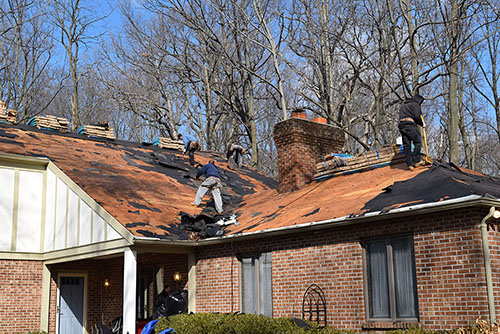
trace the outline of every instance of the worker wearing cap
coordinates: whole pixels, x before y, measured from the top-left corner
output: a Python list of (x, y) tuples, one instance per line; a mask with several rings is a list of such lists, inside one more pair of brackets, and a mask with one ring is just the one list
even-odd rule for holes
[(194, 152), (200, 148), (200, 146), (196, 138), (188, 134), (184, 135), (183, 134), (179, 134), (178, 139), (182, 139), (184, 143), (184, 147), (183, 154), (188, 153), (189, 159), (190, 164), (193, 165), (195, 164), (194, 156)]
[(217, 212), (221, 214), (223, 211), (221, 193), (222, 185), (219, 177), (219, 173), (214, 160), (210, 160), (209, 163), (201, 167), (197, 172), (196, 179), (198, 179), (203, 175), (205, 175), (205, 179), (199, 187), (197, 191), (195, 199), (193, 205), (197, 207), (199, 206), (203, 197), (209, 189), (210, 190), (215, 203), (215, 207)]
[[(409, 170), (412, 170), (416, 167), (424, 165), (426, 163), (421, 160), (420, 153), (422, 145), (421, 135), (417, 127), (417, 125), (424, 127), (421, 108), (424, 98), (418, 94), (405, 100), (401, 106), (399, 112), (399, 123), (398, 127), (402, 136), (403, 147), (406, 159), (406, 162)], [(413, 152), (411, 149), (412, 142), (414, 147)]]
[(228, 162), (229, 165), (233, 165), (238, 167), (239, 168), (243, 167), (242, 166), (242, 157), (244, 153), (245, 155), (245, 150), (241, 145), (234, 143), (232, 143), (228, 145), (228, 149), (227, 150), (226, 155)]

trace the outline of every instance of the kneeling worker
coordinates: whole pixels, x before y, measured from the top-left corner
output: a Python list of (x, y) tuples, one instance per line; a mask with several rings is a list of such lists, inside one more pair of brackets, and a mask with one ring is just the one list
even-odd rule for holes
[(215, 203), (216, 211), (220, 214), (224, 213), (223, 212), (221, 193), (222, 185), (219, 178), (219, 173), (214, 160), (210, 160), (209, 163), (201, 167), (197, 172), (196, 179), (199, 179), (200, 176), (205, 175), (205, 179), (199, 187), (197, 191), (195, 199), (193, 203), (197, 208), (200, 204), (203, 197), (209, 189), (210, 190)]

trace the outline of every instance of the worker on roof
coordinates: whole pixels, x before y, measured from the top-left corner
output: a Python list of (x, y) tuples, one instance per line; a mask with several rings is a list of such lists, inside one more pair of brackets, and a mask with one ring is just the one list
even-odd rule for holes
[(191, 165), (195, 165), (194, 154), (194, 152), (200, 148), (199, 142), (192, 136), (188, 134), (187, 133), (184, 137), (183, 134), (179, 134), (178, 137), (179, 140), (183, 140), (184, 144), (184, 146), (183, 155), (188, 152), (189, 160), (189, 161)]
[(242, 157), (244, 153), (245, 155), (245, 149), (240, 145), (236, 143), (231, 143), (230, 145), (229, 143), (227, 150), (226, 155), (228, 163), (228, 166), (233, 169), (240, 168), (242, 167)]
[(205, 175), (205, 179), (199, 187), (197, 191), (195, 199), (193, 203), (194, 206), (199, 207), (202, 199), (208, 190), (210, 190), (215, 203), (215, 208), (218, 213), (222, 215), (223, 211), (221, 193), (222, 185), (220, 181), (218, 169), (215, 165), (215, 161), (211, 159), (208, 163), (200, 168), (197, 173), (196, 178), (197, 180), (203, 175)]
[[(416, 167), (424, 165), (426, 163), (421, 159), (420, 155), (422, 143), (420, 133), (416, 125), (424, 126), (422, 115), (421, 105), (424, 99), (422, 96), (418, 94), (405, 100), (401, 106), (399, 112), (399, 123), (398, 127), (402, 136), (403, 147), (406, 158), (406, 162), (409, 170), (412, 170)], [(412, 142), (414, 147), (413, 152), (411, 149)]]

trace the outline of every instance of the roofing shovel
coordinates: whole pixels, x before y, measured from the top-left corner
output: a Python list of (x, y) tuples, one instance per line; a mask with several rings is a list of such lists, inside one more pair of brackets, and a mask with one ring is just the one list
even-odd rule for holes
[(424, 126), (422, 128), (424, 143), (424, 147), (425, 159), (424, 159), (426, 163), (432, 164), (432, 162), (429, 157), (428, 154), (428, 148), (426, 135), (425, 124), (424, 120), (423, 115), (420, 115), (422, 120), (422, 124), (424, 124)]

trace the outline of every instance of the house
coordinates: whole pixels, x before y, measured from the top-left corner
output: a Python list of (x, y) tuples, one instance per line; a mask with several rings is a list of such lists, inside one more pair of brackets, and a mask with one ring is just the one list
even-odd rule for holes
[(276, 317), (309, 315), (306, 290), (312, 286), (324, 300), (324, 311), (314, 315), (331, 326), (356, 330), (380, 330), (418, 326), (425, 329), (448, 329), (471, 324), (478, 317), (495, 319), (500, 303), (500, 243), (496, 208), (500, 207), (500, 180), (448, 164), (436, 163), (432, 166), (411, 171), (399, 164), (319, 180), (315, 179), (316, 164), (328, 153), (341, 151), (344, 135), (333, 126), (292, 117), (276, 125), (274, 132), (279, 158), (279, 184), (246, 166), (237, 172), (228, 169), (222, 155), (201, 151), (195, 158), (202, 164), (214, 158), (221, 171), (226, 215), (219, 222), (209, 210), (191, 207), (198, 182), (194, 180), (196, 169), (188, 165), (179, 152), (145, 144), (88, 137), (84, 135), (43, 130), (23, 125), (0, 125), (0, 228), (0, 327), (4, 333), (20, 333), (40, 329), (53, 333), (89, 333), (96, 322), (108, 324), (117, 317), (123, 317), (123, 332), (135, 333), (137, 322), (151, 316), (155, 294), (167, 285), (188, 291), (188, 310), (194, 312), (234, 312), (259, 313)]

